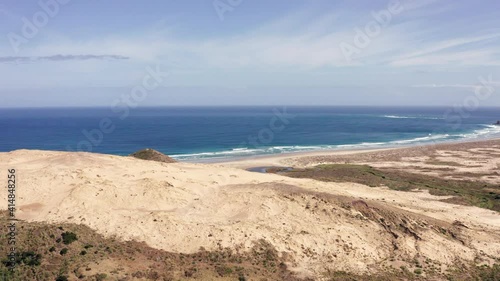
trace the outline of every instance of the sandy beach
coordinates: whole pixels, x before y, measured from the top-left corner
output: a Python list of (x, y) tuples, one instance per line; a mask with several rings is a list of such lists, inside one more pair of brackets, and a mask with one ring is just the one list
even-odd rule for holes
[[(479, 181), (487, 184), (492, 194), (500, 194), (500, 189), (495, 189), (500, 183), (500, 139), (474, 142), (441, 144), (431, 146), (361, 151), (316, 152), (266, 157), (211, 164), (181, 163), (164, 163), (103, 154), (22, 150), (0, 154), (0, 168), (3, 178), (7, 169), (16, 169), (19, 179), (17, 193), (18, 219), (31, 223), (84, 225), (104, 237), (114, 237), (118, 240), (144, 242), (151, 248), (174, 253), (193, 254), (203, 250), (212, 251), (228, 248), (241, 253), (250, 251), (257, 241), (265, 241), (274, 247), (290, 271), (298, 278), (321, 280), (325, 273), (343, 271), (355, 274), (394, 272), (403, 266), (411, 273), (423, 267), (423, 272), (418, 274), (441, 280), (447, 270), (459, 264), (496, 264), (500, 255), (500, 215), (496, 210), (463, 204), (454, 204), (451, 195), (442, 196), (434, 195), (425, 189), (406, 191), (395, 190), (386, 186), (369, 186), (356, 182), (337, 182), (319, 178), (299, 178), (278, 174), (268, 174), (245, 171), (251, 167), (275, 166), (302, 169), (324, 164), (368, 165), (372, 168), (393, 173), (408, 173), (454, 181)], [(1, 197), (7, 203), (7, 192), (2, 188)], [(248, 276), (259, 276), (256, 272)]]
[[(299, 166), (312, 165), (320, 163), (321, 159), (332, 158), (340, 159), (340, 156), (346, 156), (345, 159), (361, 159), (356, 155), (360, 155), (370, 161), (382, 158), (395, 160), (405, 156), (414, 156), (431, 154), (437, 150), (454, 150), (452, 149), (463, 150), (481, 147), (487, 148), (491, 146), (496, 147), (500, 139), (494, 137), (493, 139), (475, 140), (448, 142), (443, 142), (426, 144), (403, 146), (396, 146), (383, 148), (355, 149), (323, 150), (310, 151), (268, 155), (245, 157), (237, 159), (223, 160), (217, 160), (213, 162), (223, 164), (233, 167), (248, 168), (260, 165), (265, 166), (277, 166), (292, 163)], [(385, 154), (388, 150), (392, 153)]]

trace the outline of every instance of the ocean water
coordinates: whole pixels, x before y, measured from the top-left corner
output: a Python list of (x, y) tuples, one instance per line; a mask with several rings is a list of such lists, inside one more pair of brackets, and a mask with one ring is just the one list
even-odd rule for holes
[(208, 161), (229, 158), (282, 153), (331, 149), (350, 149), (408, 145), (469, 139), (500, 137), (500, 126), (491, 125), (500, 119), (500, 108), (483, 108), (469, 111), (463, 108), (379, 107), (174, 107), (138, 108), (114, 112), (111, 108), (57, 108), (35, 109), (0, 109), (0, 151), (9, 151), (19, 149), (33, 149), (75, 151), (89, 151), (120, 155), (127, 155), (143, 148), (153, 148), (183, 161)]

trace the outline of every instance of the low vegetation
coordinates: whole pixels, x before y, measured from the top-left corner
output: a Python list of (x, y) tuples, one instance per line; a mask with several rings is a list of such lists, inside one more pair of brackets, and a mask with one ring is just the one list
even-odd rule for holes
[(427, 190), (434, 195), (451, 195), (456, 197), (444, 200), (453, 203), (476, 206), (493, 210), (500, 211), (500, 186), (479, 181), (442, 179), (438, 177), (386, 169), (377, 169), (367, 165), (343, 164), (329, 164), (327, 165), (319, 165), (312, 168), (288, 170), (273, 169), (268, 171), (282, 174), (290, 177), (301, 178), (310, 178), (323, 181), (336, 182), (353, 182), (362, 184), (373, 187), (380, 186), (386, 186), (394, 190), (407, 191), (411, 191), (416, 189)]
[[(300, 279), (288, 269), (286, 263), (291, 261), (289, 256), (279, 254), (272, 245), (263, 240), (257, 241), (250, 252), (241, 252), (226, 248), (215, 251), (207, 251), (201, 248), (199, 252), (192, 254), (172, 253), (151, 248), (143, 243), (132, 241), (125, 242), (103, 237), (86, 226), (67, 224), (58, 226), (41, 223), (29, 223), (20, 221), (17, 242), (19, 253), (16, 259), (16, 269), (13, 274), (8, 271), (9, 262), (4, 257), (0, 266), (0, 275), (12, 280), (54, 280), (58, 281), (73, 280), (130, 280), (134, 278), (144, 280), (288, 280), (293, 281), (313, 279)], [(443, 275), (432, 271), (432, 267), (416, 267), (419, 269), (410, 271), (406, 267), (389, 269), (385, 272), (371, 275), (360, 275), (339, 271), (328, 271), (324, 273), (325, 280), (360, 280), (364, 281), (387, 280), (426, 280), (432, 276), (452, 280), (500, 280), (500, 265), (489, 266), (461, 265)], [(0, 255), (6, 257), (7, 253), (6, 232), (1, 228)], [(64, 237), (71, 237), (71, 243), (55, 242), (65, 233)], [(0, 215), (0, 223), (7, 224), (7, 214), (3, 211)], [(65, 252), (63, 256), (58, 253)]]
[(65, 245), (68, 245), (78, 240), (77, 235), (75, 233), (66, 231), (68, 232), (66, 232), (62, 233), (62, 240)]
[[(216, 279), (233, 280), (301, 280), (286, 268), (285, 261), (270, 244), (265, 241), (257, 241), (251, 252), (239, 253), (230, 249), (221, 249), (217, 251), (207, 251), (203, 249), (193, 254), (172, 253), (151, 248), (143, 243), (132, 241), (125, 242), (103, 237), (86, 226), (69, 224), (59, 225), (53, 225), (41, 223), (30, 223), (19, 221), (17, 238), (18, 254), (15, 261), (15, 273), (10, 273), (7, 268), (12, 264), (7, 259), (8, 247), (6, 236), (6, 228), (1, 228), (0, 254), (2, 262), (0, 266), (0, 278), (4, 276), (10, 280), (130, 280), (134, 278), (144, 280), (212, 280)], [(0, 221), (1, 225), (7, 225), (7, 214), (3, 211), (0, 215)]]

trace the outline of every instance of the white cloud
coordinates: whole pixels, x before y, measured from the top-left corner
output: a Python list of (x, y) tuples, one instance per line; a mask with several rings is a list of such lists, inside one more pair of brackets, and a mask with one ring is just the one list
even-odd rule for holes
[(481, 66), (490, 65), (500, 65), (500, 61), (495, 57), (499, 54), (496, 50), (490, 49), (485, 50), (458, 51), (445, 53), (433, 54), (428, 55), (394, 60), (396, 61), (391, 62), (391, 65), (396, 66), (404, 66), (427, 65), (447, 65), (464, 66), (483, 65)]
[[(422, 27), (423, 21), (404, 21), (404, 11), (393, 17), (401, 17), (398, 22), (382, 28), (380, 35), (373, 37), (367, 47), (359, 49), (360, 53), (355, 55), (351, 62), (346, 59), (340, 49), (340, 43), (345, 42), (352, 45), (356, 34), (355, 28), (339, 21), (338, 12), (328, 13), (313, 19), (303, 13), (294, 13), (266, 24), (255, 27), (252, 31), (235, 36), (216, 36), (212, 39), (194, 40), (184, 40), (176, 37), (174, 32), (160, 32), (153, 30), (134, 37), (112, 37), (81, 41), (77, 41), (61, 38), (57, 41), (46, 42), (26, 50), (24, 54), (34, 56), (49, 56), (55, 54), (65, 54), (69, 55), (88, 54), (100, 55), (113, 54), (129, 57), (133, 60), (147, 62), (167, 61), (183, 68), (221, 68), (225, 69), (244, 68), (267, 68), (271, 67), (284, 68), (294, 67), (307, 69), (325, 67), (360, 66), (364, 64), (388, 64), (393, 66), (438, 65), (500, 65), (496, 46), (479, 49), (474, 44), (500, 39), (500, 33), (494, 33), (478, 36), (451, 38), (440, 41), (420, 42), (415, 36), (422, 37), (422, 33), (432, 38), (435, 29)], [(348, 16), (350, 18), (370, 18), (370, 11)], [(456, 47), (466, 48), (460, 51), (449, 51)], [(425, 6), (436, 1), (426, 1)], [(418, 9), (420, 4), (410, 9)], [(421, 47), (415, 51), (415, 46)]]
[[(349, 61), (342, 55), (339, 45), (342, 41), (352, 44), (356, 34), (355, 27), (363, 29), (364, 25), (359, 23), (361, 19), (369, 21), (373, 19), (370, 11), (351, 10), (328, 12), (320, 16), (307, 11), (298, 11), (264, 24), (255, 27), (248, 32), (234, 36), (220, 35), (216, 34), (210, 39), (189, 40), (176, 36), (175, 28), (162, 22), (150, 30), (129, 37), (117, 36), (100, 36), (94, 39), (74, 40), (61, 36), (57, 36), (29, 46), (23, 51), (23, 56), (51, 56), (55, 54), (70, 55), (92, 54), (98, 56), (113, 54), (130, 58), (130, 63), (161, 63), (183, 71), (223, 69), (267, 69), (303, 69), (308, 70), (316, 68), (362, 67), (368, 65), (388, 65), (393, 68), (412, 66), (445, 66), (500, 65), (500, 54), (496, 45), (490, 44), (500, 38), (499, 31), (477, 36), (446, 34), (427, 23), (424, 18), (416, 20), (413, 16), (417, 11), (423, 16), (430, 5), (435, 9), (439, 1), (434, 0), (418, 1), (402, 1), (405, 10), (395, 16), (389, 25), (383, 28), (378, 36), (371, 38), (371, 42)], [(490, 43), (478, 48), (477, 44), (485, 42)], [(433, 38), (427, 41), (421, 38)], [(434, 38), (445, 38), (438, 40)]]

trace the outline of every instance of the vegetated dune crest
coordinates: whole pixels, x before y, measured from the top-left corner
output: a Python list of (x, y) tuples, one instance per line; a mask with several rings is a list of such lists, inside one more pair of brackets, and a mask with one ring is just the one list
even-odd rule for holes
[[(163, 163), (109, 155), (81, 153), (19, 150), (8, 153), (0, 153), (0, 171), (16, 168), (18, 179), (17, 196), (18, 218), (23, 220), (56, 223), (66, 222), (86, 225), (107, 236), (115, 236), (121, 239), (143, 241), (155, 248), (176, 252), (193, 253), (203, 247), (208, 250), (228, 247), (241, 251), (251, 248), (254, 242), (262, 239), (270, 243), (287, 258), (290, 268), (304, 275), (317, 276), (329, 269), (356, 272), (375, 272), (391, 266), (398, 269), (402, 264), (411, 269), (419, 261), (433, 262), (436, 270), (444, 270), (460, 261), (465, 262), (492, 263), (500, 254), (500, 215), (493, 211), (474, 207), (454, 205), (439, 201), (442, 197), (433, 196), (423, 191), (400, 192), (381, 187), (369, 187), (352, 183), (333, 183), (283, 177), (278, 175), (254, 173), (213, 164)], [(6, 203), (7, 197), (6, 189), (2, 189), (2, 198)]]

